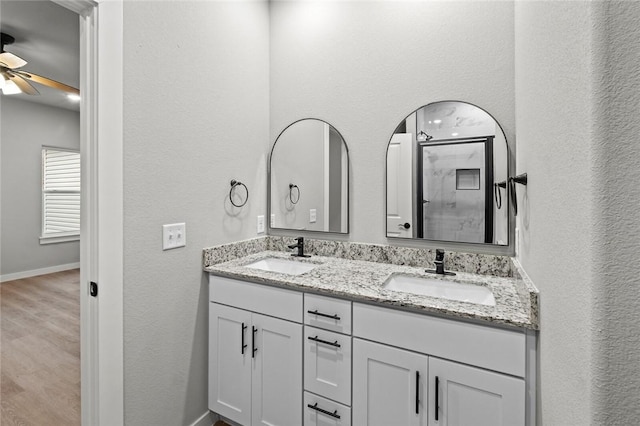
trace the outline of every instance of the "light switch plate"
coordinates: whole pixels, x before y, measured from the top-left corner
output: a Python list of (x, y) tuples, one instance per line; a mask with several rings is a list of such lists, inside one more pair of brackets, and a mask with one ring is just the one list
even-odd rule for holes
[(266, 232), (265, 231), (265, 217), (264, 215), (261, 215), (257, 216), (257, 232), (258, 234)]
[(317, 213), (316, 209), (310, 209), (309, 222), (311, 223), (315, 223), (317, 219)]
[(186, 244), (186, 223), (176, 223), (174, 224), (167, 224), (163, 225), (163, 250), (167, 250), (185, 246)]

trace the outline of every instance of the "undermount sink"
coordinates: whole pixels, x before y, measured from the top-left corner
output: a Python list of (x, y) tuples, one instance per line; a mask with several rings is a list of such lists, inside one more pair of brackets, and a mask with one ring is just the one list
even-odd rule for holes
[(309, 263), (292, 260), (270, 257), (268, 257), (245, 265), (245, 267), (266, 271), (275, 272), (291, 275), (299, 275), (309, 271), (320, 265), (317, 264)]
[(495, 299), (492, 292), (487, 287), (479, 285), (462, 283), (437, 279), (433, 279), (408, 275), (396, 274), (390, 276), (383, 285), (384, 289), (400, 292), (409, 293), (471, 303), (491, 306), (495, 306)]

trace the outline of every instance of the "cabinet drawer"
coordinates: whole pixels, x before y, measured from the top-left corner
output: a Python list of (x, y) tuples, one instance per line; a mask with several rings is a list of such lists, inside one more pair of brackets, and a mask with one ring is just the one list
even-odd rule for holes
[(347, 405), (351, 405), (351, 337), (345, 335), (311, 327), (305, 325), (304, 340), (304, 389)]
[(349, 301), (311, 294), (304, 294), (304, 323), (315, 327), (346, 334), (351, 334), (351, 318), (352, 320), (351, 307), (352, 303)]
[(367, 305), (354, 302), (353, 313), (353, 335), (359, 337), (423, 353), (525, 378), (526, 353), (525, 332), (514, 331), (425, 315)]
[(351, 409), (343, 405), (304, 391), (304, 413), (303, 426), (351, 426)]
[(210, 301), (240, 308), (255, 312), (300, 323), (302, 322), (303, 297), (301, 292), (294, 291), (222, 277), (210, 275)]

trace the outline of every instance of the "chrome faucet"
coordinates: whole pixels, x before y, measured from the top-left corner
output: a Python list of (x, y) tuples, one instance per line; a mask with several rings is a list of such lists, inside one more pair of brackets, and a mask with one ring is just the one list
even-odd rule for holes
[(297, 243), (292, 245), (288, 245), (288, 248), (292, 249), (296, 249), (297, 247), (297, 253), (293, 253), (291, 254), (292, 256), (301, 257), (312, 257), (309, 255), (305, 255), (304, 252), (304, 239), (303, 237), (299, 237), (295, 239)]
[(442, 275), (457, 275), (453, 272), (445, 271), (445, 262), (444, 260), (445, 254), (443, 249), (436, 249), (436, 254), (435, 258), (434, 263), (436, 267), (435, 269), (426, 269), (424, 272), (437, 274)]

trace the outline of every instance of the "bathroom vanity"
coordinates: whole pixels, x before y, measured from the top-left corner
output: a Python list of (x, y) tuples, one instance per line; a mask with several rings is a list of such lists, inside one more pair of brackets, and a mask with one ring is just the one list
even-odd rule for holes
[[(534, 424), (535, 390), (535, 331), (537, 327), (537, 292), (518, 276), (504, 277), (459, 273), (454, 277), (434, 277), (424, 273), (425, 268), (323, 256), (295, 260), (285, 251), (261, 251), (220, 263), (205, 262), (205, 270), (210, 273), (209, 409), (240, 425), (448, 425), (460, 424), (513, 426)], [(490, 291), (495, 300), (472, 303), (464, 300), (466, 293), (452, 295), (445, 289), (438, 295), (388, 289), (390, 277), (407, 276), (425, 287), (454, 284), (478, 286)]]

